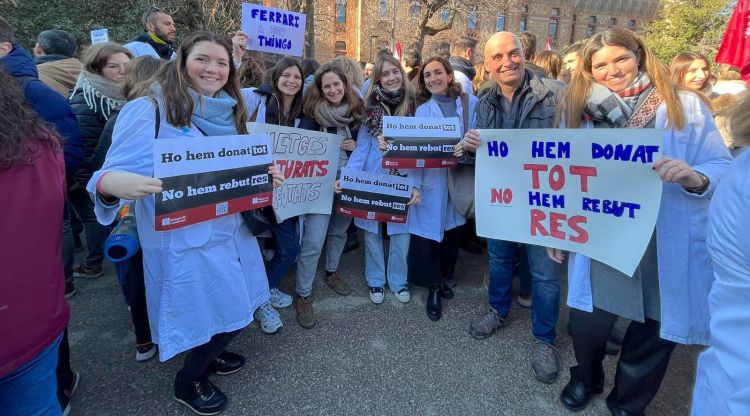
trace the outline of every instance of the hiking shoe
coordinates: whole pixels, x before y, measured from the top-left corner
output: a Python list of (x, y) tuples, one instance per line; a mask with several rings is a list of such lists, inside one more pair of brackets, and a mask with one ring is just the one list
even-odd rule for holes
[(346, 296), (351, 293), (351, 289), (349, 285), (341, 278), (335, 273), (329, 276), (327, 274), (324, 279), (326, 284), (332, 288), (336, 293), (342, 296)]
[(66, 281), (65, 284), (65, 298), (66, 300), (72, 298), (77, 292), (77, 291), (72, 281), (70, 282)]
[(60, 404), (63, 416), (67, 416), (70, 412), (70, 402), (74, 393), (77, 388), (80, 381), (80, 373), (75, 370), (69, 380), (63, 380), (58, 377), (57, 397)]
[(313, 309), (313, 304), (312, 300), (308, 297), (304, 297), (298, 296), (294, 301), (294, 308), (296, 313), (296, 317), (299, 325), (306, 329), (311, 329), (316, 325), (316, 321)]
[(397, 300), (403, 303), (407, 303), (410, 302), (410, 293), (408, 289), (407, 288), (403, 288), (397, 292), (394, 292), (394, 296), (395, 296)]
[(372, 303), (376, 304), (380, 304), (383, 303), (384, 299), (384, 288), (382, 287), (369, 287), (369, 297)]
[(156, 352), (156, 346), (151, 342), (143, 344), (136, 344), (136, 362), (144, 362), (149, 360), (155, 356)]
[(102, 266), (100, 265), (92, 267), (87, 267), (83, 264), (79, 264), (73, 267), (73, 277), (94, 278), (99, 278), (104, 274)]
[(507, 326), (507, 322), (505, 318), (500, 317), (496, 311), (492, 310), (488, 312), (472, 321), (470, 325), (469, 334), (476, 339), (484, 339), (492, 335), (498, 328)]
[(289, 295), (283, 292), (277, 288), (270, 288), (270, 301), (271, 305), (275, 308), (285, 308), (290, 306), (293, 302), (293, 298)]
[(550, 344), (540, 341), (536, 341), (534, 347), (534, 357), (532, 363), (532, 369), (537, 380), (538, 380), (546, 384), (549, 384), (555, 381), (558, 375), (559, 365), (556, 348)]
[(258, 307), (258, 308), (254, 313), (254, 318), (259, 322), (262, 332), (269, 334), (273, 334), (280, 330), (283, 326), (279, 313), (271, 306), (270, 302), (266, 302)]
[(517, 297), (517, 301), (519, 305), (526, 308), (530, 308), (532, 304), (532, 299), (530, 294), (519, 293)]
[(200, 380), (187, 383), (179, 382), (175, 379), (174, 390), (174, 396), (175, 400), (185, 405), (191, 410), (197, 414), (202, 415), (215, 415), (220, 413), (226, 408), (228, 401), (227, 397), (206, 377)]
[(205, 372), (207, 374), (214, 373), (218, 375), (226, 375), (234, 373), (240, 370), (244, 365), (246, 361), (244, 357), (238, 354), (226, 351), (222, 351), (219, 355), (210, 362)]

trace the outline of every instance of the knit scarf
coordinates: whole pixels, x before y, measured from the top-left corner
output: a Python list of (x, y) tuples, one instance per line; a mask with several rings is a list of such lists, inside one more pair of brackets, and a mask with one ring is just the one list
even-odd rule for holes
[(637, 110), (637, 105), (643, 93), (650, 94), (653, 89), (649, 76), (646, 73), (640, 72), (629, 86), (616, 94), (606, 87), (598, 83), (593, 83), (591, 89), (587, 103), (584, 109), (584, 118), (596, 122), (603, 122), (612, 128), (618, 128), (625, 127), (631, 118)]
[(405, 96), (405, 91), (403, 87), (397, 91), (391, 92), (383, 90), (381, 86), (377, 84), (374, 87), (367, 106), (363, 122), (367, 127), (372, 136), (375, 137), (382, 133), (382, 121), (386, 110), (390, 115), (401, 104)]
[(349, 125), (354, 121), (354, 117), (349, 112), (350, 107), (348, 103), (342, 103), (336, 107), (332, 107), (324, 99), (315, 109), (315, 120), (324, 128), (337, 128), (337, 132), (346, 134), (346, 138), (352, 138), (352, 136)]
[(191, 88), (189, 92), (194, 102), (194, 106), (191, 121), (203, 132), (209, 136), (236, 135), (237, 131), (235, 122), (234, 109), (237, 104), (236, 99), (232, 98), (226, 91), (220, 90), (216, 97), (210, 97), (202, 95)]
[(117, 107), (124, 104), (126, 100), (121, 91), (119, 85), (108, 79), (100, 75), (92, 73), (82, 70), (71, 94), (71, 98), (76, 94), (78, 90), (82, 91), (88, 108), (96, 113), (98, 107), (106, 120), (113, 110)]

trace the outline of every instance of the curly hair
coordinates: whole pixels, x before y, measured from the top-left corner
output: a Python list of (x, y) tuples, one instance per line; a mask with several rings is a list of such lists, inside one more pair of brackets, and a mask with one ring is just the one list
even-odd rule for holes
[(37, 145), (46, 145), (56, 151), (61, 149), (61, 139), (54, 133), (54, 129), (47, 125), (27, 104), (19, 83), (15, 78), (7, 74), (0, 64), (0, 85), (4, 85), (0, 90), (0, 123), (3, 127), (0, 131), (0, 169), (9, 169), (16, 164), (31, 164)]

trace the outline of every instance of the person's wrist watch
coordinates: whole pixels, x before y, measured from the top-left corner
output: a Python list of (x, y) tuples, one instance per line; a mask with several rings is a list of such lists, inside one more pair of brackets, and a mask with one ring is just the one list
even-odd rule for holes
[(703, 174), (699, 172), (695, 171), (699, 176), (701, 179), (701, 183), (699, 186), (695, 187), (685, 187), (686, 190), (691, 193), (700, 194), (706, 191), (707, 187), (708, 189), (709, 182), (708, 178)]

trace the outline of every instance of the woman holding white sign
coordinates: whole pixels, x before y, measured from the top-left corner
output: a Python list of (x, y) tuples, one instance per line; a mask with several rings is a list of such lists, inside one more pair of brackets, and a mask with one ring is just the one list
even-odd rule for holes
[[(413, 116), (416, 108), (416, 98), (412, 84), (404, 81), (408, 78), (398, 61), (390, 55), (380, 55), (374, 66), (371, 83), (365, 96), (366, 108), (358, 144), (347, 164), (348, 168), (375, 173), (386, 174), (390, 172), (381, 167), (382, 155), (379, 149), (379, 138), (382, 138), (383, 124), (383, 116)], [(355, 225), (365, 231), (365, 276), (369, 290), (370, 300), (376, 304), (382, 303), (385, 295), (384, 287), (386, 282), (396, 298), (403, 303), (409, 302), (411, 298), (407, 283), (407, 259), (410, 237), (407, 224), (386, 223), (386, 229), (390, 239), (388, 265), (386, 269), (383, 241), (380, 231), (380, 223), (374, 220), (354, 219)], [(419, 202), (419, 191), (414, 187), (410, 206)], [(337, 180), (337, 193), (342, 192)]]
[[(581, 52), (581, 65), (575, 73), (562, 103), (561, 114), (568, 128), (658, 128), (664, 131), (663, 155), (652, 167), (664, 182), (659, 216), (654, 234), (633, 276), (628, 276), (607, 265), (581, 255), (571, 255), (569, 267), (569, 285), (570, 325), (577, 365), (571, 368), (571, 377), (560, 396), (561, 403), (571, 411), (579, 411), (586, 407), (592, 396), (602, 392), (604, 383), (603, 361), (607, 339), (619, 315), (631, 321), (623, 342), (613, 389), (607, 398), (607, 405), (613, 415), (641, 415), (658, 391), (676, 343), (708, 345), (709, 339), (708, 293), (713, 280), (713, 273), (705, 242), (707, 217), (711, 194), (730, 164), (730, 156), (719, 135), (708, 107), (698, 95), (677, 90), (670, 80), (668, 73), (636, 34), (624, 28), (613, 28), (592, 37)], [(558, 250), (547, 249), (551, 258), (561, 264), (564, 255)]]
[[(434, 321), (439, 320), (442, 314), (441, 298), (451, 299), (453, 294), (450, 288), (445, 284), (445, 280), (452, 279), (458, 254), (460, 231), (458, 227), (465, 224), (466, 220), (456, 209), (451, 200), (448, 189), (448, 169), (444, 168), (411, 170), (409, 176), (414, 179), (415, 186), (422, 191), (421, 202), (410, 209), (408, 220), (409, 231), (412, 236), (409, 251), (409, 279), (414, 283), (429, 286), (426, 310), (428, 317)], [(418, 75), (417, 98), (422, 104), (416, 109), (416, 116), (438, 118), (459, 117), (463, 131), (476, 126), (475, 108), (478, 100), (469, 93), (462, 92), (461, 85), (455, 80), (452, 67), (446, 59), (438, 57), (432, 57), (423, 64)], [(460, 157), (462, 153), (462, 144), (456, 145), (456, 155)], [(427, 259), (440, 259), (438, 262), (424, 261)]]
[[(326, 251), (325, 282), (338, 294), (344, 296), (352, 293), (348, 283), (336, 273), (347, 238), (347, 230), (352, 218), (333, 213), (331, 214), (305, 214), (304, 219), (304, 228), (297, 268), (297, 297), (294, 302), (298, 323), (303, 327), (308, 329), (314, 327), (316, 323), (311, 296), (319, 259), (325, 243)], [(316, 73), (314, 83), (309, 88), (305, 96), (303, 107), (304, 116), (298, 127), (310, 130), (326, 131), (343, 137), (338, 166), (338, 175), (346, 164), (351, 153), (355, 149), (358, 132), (363, 112), (362, 100), (357, 93), (349, 84), (347, 77), (336, 64), (330, 63), (320, 67)]]
[[(130, 102), (123, 107), (114, 130), (112, 144), (102, 169), (94, 174), (86, 188), (95, 198), (97, 218), (103, 223), (112, 223), (119, 207), (135, 199), (138, 231), (143, 254), (149, 320), (154, 342), (159, 345), (160, 360), (164, 361), (184, 351), (189, 351), (174, 383), (174, 398), (199, 414), (217, 414), (225, 409), (228, 399), (207, 377), (211, 374), (228, 374), (239, 370), (245, 363), (244, 357), (224, 350), (237, 333), (253, 321), (253, 311), (268, 300), (269, 294), (263, 263), (256, 239), (251, 235), (239, 214), (232, 214), (170, 231), (155, 232), (155, 194), (162, 191), (162, 181), (154, 178), (154, 140), (200, 140), (207, 135), (232, 135), (246, 133), (247, 110), (244, 95), (253, 92), (240, 90), (231, 61), (231, 47), (224, 39), (209, 32), (198, 32), (185, 37), (177, 52), (176, 59), (163, 66), (154, 77), (150, 95)], [(272, 166), (269, 171), (273, 176), (274, 186), (280, 186), (283, 179), (278, 169)]]
[[(303, 83), (302, 70), (297, 60), (289, 57), (282, 57), (270, 71), (270, 84), (264, 84), (253, 90), (254, 93), (247, 96), (247, 105), (250, 116), (249, 121), (289, 127), (298, 127), (302, 113), (302, 89)], [(270, 230), (273, 235), (274, 255), (266, 266), (271, 297), (269, 302), (262, 305), (255, 313), (255, 318), (260, 322), (261, 330), (266, 333), (275, 333), (283, 326), (280, 315), (274, 308), (286, 308), (292, 304), (292, 297), (278, 289), (278, 285), (290, 267), (296, 260), (299, 253), (299, 225), (297, 216), (278, 223), (270, 206), (263, 210), (270, 225)]]

